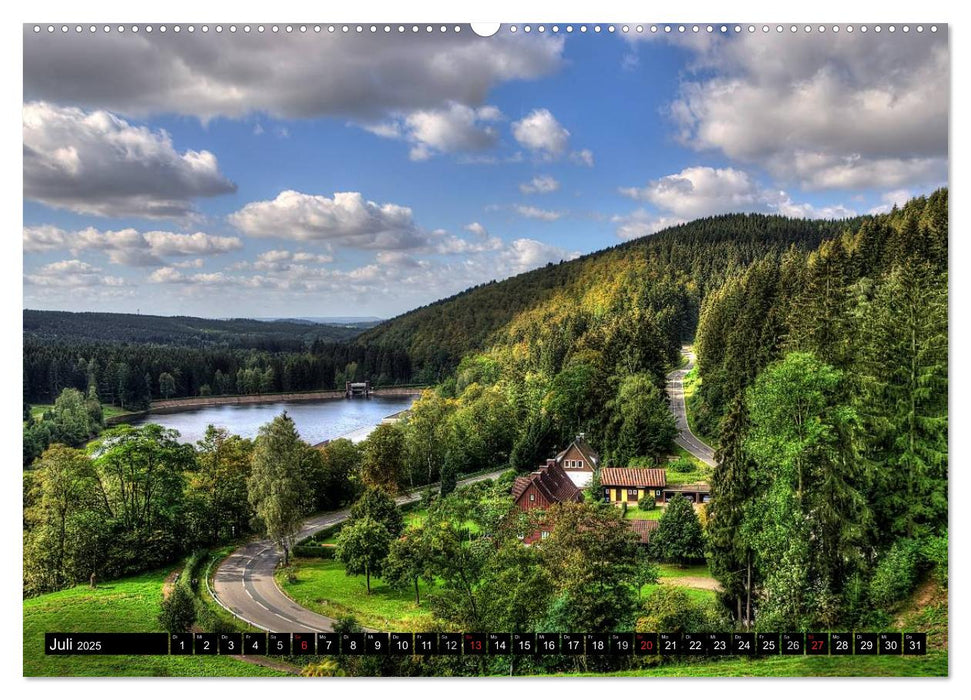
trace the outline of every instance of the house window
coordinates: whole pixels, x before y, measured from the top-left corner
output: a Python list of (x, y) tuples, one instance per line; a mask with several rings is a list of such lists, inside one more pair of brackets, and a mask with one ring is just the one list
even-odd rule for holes
[(579, 460), (578, 462), (578, 466), (579, 468), (583, 468), (583, 460)]
[(610, 493), (610, 489), (608, 488), (604, 488), (604, 495), (605, 497), (609, 497)]
[(628, 489), (627, 491), (628, 499), (632, 499), (636, 500), (638, 497), (638, 489), (634, 488), (635, 489)]
[(529, 500), (532, 502), (536, 501), (535, 500), (535, 494), (530, 494)]
[(542, 531), (541, 534), (541, 539), (544, 539), (548, 538), (550, 533), (547, 531)]

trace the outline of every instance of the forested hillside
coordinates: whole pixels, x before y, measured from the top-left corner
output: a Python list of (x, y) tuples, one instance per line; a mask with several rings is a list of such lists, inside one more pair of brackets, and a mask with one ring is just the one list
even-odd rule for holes
[(710, 293), (704, 300), (697, 336), (698, 366), (701, 382), (698, 420), (710, 431), (720, 433), (720, 451), (708, 528), (712, 569), (725, 585), (727, 599), (739, 618), (751, 617), (777, 627), (875, 622), (908, 593), (924, 570), (935, 567), (947, 574), (948, 385), (948, 323), (947, 310), (948, 191), (941, 190), (926, 198), (917, 198), (889, 214), (868, 219), (812, 252), (792, 251), (781, 257), (767, 256)]
[(287, 320), (263, 321), (248, 319), (230, 319), (224, 320), (177, 316), (172, 317), (136, 314), (23, 310), (23, 327), (25, 338), (48, 342), (84, 342), (143, 343), (195, 347), (218, 347), (247, 348), (270, 351), (302, 350), (315, 341), (337, 341), (351, 339), (369, 324), (351, 324), (333, 325)]
[(781, 252), (792, 246), (807, 250), (857, 224), (855, 220), (840, 222), (803, 220), (756, 214), (733, 214), (701, 219), (573, 260), (531, 271), (507, 280), (481, 285), (387, 321), (359, 336), (357, 343), (407, 349), (416, 376), (429, 383), (449, 374), (467, 352), (484, 349), (496, 338), (496, 334), (523, 311), (541, 306), (553, 297), (580, 296), (607, 274), (630, 269), (635, 275), (643, 264), (664, 272), (671, 278), (692, 283), (694, 297), (682, 329), (686, 338), (694, 334), (698, 301), (707, 289), (720, 285), (722, 281), (764, 255)]

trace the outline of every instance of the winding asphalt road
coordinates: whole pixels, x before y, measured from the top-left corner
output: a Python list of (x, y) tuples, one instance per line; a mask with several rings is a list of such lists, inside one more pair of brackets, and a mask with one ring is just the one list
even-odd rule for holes
[[(274, 573), (283, 555), (269, 539), (260, 539), (243, 546), (221, 562), (213, 577), (213, 595), (217, 602), (236, 617), (255, 627), (270, 631), (303, 632), (332, 631), (334, 620), (301, 607), (281, 591), (274, 578)], [(676, 443), (708, 465), (715, 466), (714, 450), (695, 436), (688, 427), (684, 397), (683, 378), (694, 365), (694, 354), (686, 347), (681, 350), (688, 360), (686, 367), (668, 373), (666, 389), (679, 431)], [(348, 518), (349, 508), (317, 515), (305, 521), (298, 536), (298, 541)], [(459, 481), (459, 486), (499, 476), (504, 469)], [(399, 505), (419, 500), (421, 492), (413, 492), (396, 498)]]
[[(269, 539), (260, 539), (241, 547), (221, 562), (213, 577), (212, 593), (217, 602), (236, 617), (253, 626), (267, 631), (300, 632), (331, 631), (334, 620), (303, 608), (283, 593), (275, 582), (274, 573), (282, 557), (281, 553)], [(301, 540), (325, 528), (349, 518), (349, 509), (316, 515), (304, 522), (297, 539)], [(457, 485), (465, 485), (499, 476), (505, 469), (460, 480)], [(419, 500), (421, 495), (419, 491), (400, 496), (395, 500), (399, 505)]]
[(703, 442), (692, 433), (687, 421), (683, 382), (686, 374), (694, 367), (695, 355), (688, 347), (682, 347), (682, 353), (688, 360), (686, 366), (668, 373), (666, 389), (669, 399), (670, 407), (675, 417), (679, 433), (674, 442), (709, 466), (715, 466), (714, 450), (710, 446)]

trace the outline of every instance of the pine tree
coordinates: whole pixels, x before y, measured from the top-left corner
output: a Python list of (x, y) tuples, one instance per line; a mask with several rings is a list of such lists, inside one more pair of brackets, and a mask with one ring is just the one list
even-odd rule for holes
[(692, 505), (682, 494), (676, 494), (667, 505), (657, 528), (652, 535), (650, 545), (653, 554), (658, 560), (675, 562), (682, 566), (688, 563), (704, 559), (704, 538), (700, 523)]
[(740, 536), (741, 527), (754, 496), (751, 477), (752, 462), (743, 447), (748, 427), (748, 414), (743, 399), (736, 398), (722, 424), (716, 462), (711, 481), (711, 500), (707, 507), (707, 525), (706, 530), (709, 553), (708, 562), (713, 575), (720, 581), (737, 619), (749, 624), (751, 620), (752, 564), (751, 545)]

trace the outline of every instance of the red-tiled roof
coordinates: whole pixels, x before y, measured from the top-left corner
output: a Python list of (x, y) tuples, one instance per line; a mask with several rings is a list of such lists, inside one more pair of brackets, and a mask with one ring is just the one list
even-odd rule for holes
[(651, 533), (659, 527), (659, 520), (645, 520), (635, 519), (628, 521), (631, 527), (639, 536), (642, 544), (647, 544), (650, 539)]
[(601, 468), (600, 480), (603, 487), (629, 487), (652, 488), (663, 488), (666, 483), (666, 473), (665, 469), (627, 468)]
[(571, 480), (560, 465), (553, 463), (541, 467), (527, 476), (518, 477), (515, 481), (512, 488), (513, 501), (517, 501), (531, 484), (535, 485), (542, 495), (551, 503), (582, 500), (582, 492)]

